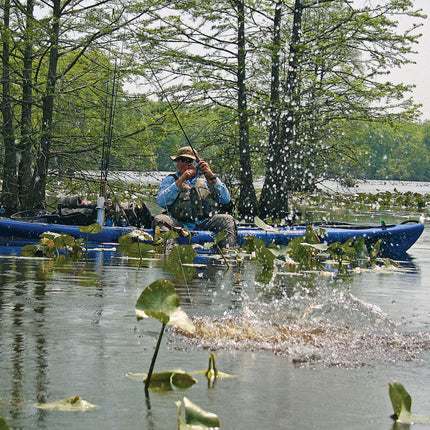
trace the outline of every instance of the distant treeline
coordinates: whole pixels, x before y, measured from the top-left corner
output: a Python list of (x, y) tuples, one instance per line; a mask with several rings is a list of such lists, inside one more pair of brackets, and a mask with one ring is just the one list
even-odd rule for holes
[(353, 157), (339, 160), (338, 171), (339, 175), (343, 177), (374, 179), (401, 180), (430, 181), (430, 121), (428, 120), (422, 123), (410, 122), (401, 122), (388, 124), (380, 123), (358, 123), (350, 125), (344, 132), (345, 144), (356, 150)]

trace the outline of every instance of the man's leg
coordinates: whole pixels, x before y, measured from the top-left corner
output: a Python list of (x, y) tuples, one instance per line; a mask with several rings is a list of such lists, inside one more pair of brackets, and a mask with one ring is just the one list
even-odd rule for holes
[(153, 228), (157, 227), (158, 226), (159, 227), (161, 232), (166, 232), (170, 230), (176, 231), (179, 233), (184, 226), (184, 225), (175, 219), (165, 214), (155, 215), (153, 222)]
[(237, 236), (238, 238), (237, 228), (235, 220), (231, 215), (225, 214), (217, 214), (197, 226), (196, 229), (201, 230), (207, 230), (212, 231), (216, 233), (222, 231), (226, 232), (227, 236), (225, 240), (219, 243), (221, 247), (230, 248), (234, 248), (237, 244)]

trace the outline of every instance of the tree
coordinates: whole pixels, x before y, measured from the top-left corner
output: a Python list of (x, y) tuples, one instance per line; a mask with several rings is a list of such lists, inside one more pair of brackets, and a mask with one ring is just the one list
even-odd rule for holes
[[(321, 167), (331, 162), (331, 157), (344, 152), (339, 144), (330, 145), (337, 121), (344, 119), (350, 120), (384, 118), (411, 118), (416, 112), (410, 100), (402, 101), (403, 95), (410, 87), (381, 81), (381, 77), (390, 67), (399, 66), (409, 61), (405, 56), (412, 51), (412, 44), (416, 43), (418, 35), (414, 34), (415, 26), (401, 34), (397, 33), (396, 22), (389, 17), (400, 13), (420, 17), (411, 8), (410, 2), (389, 1), (374, 7), (353, 8), (352, 2), (295, 0), (292, 10), (292, 22), (283, 33), (283, 40), (287, 45), (286, 72), (279, 85), (282, 90), (282, 100), (280, 104), (279, 141), (268, 141), (266, 177), (260, 200), (260, 209), (263, 215), (278, 215), (285, 210), (285, 204), (289, 192), (311, 187), (325, 174)], [(382, 107), (380, 102), (386, 98), (393, 102)]]
[[(44, 4), (50, 11), (42, 17), (42, 11), (38, 12), (39, 19), (34, 19), (34, 4), (29, 0), (25, 8), (18, 4), (14, 4), (16, 16), (13, 32), (3, 31), (3, 61), (8, 64), (3, 69), (2, 89), (4, 94), (10, 93), (10, 82), (16, 82), (22, 86), (23, 93), (17, 106), (21, 108), (20, 137), (17, 144), (7, 124), (13, 127), (13, 121), (3, 121), (2, 132), (8, 140), (4, 139), (4, 164), (2, 200), (10, 211), (32, 207), (43, 207), (45, 203), (46, 186), (50, 164), (56, 155), (53, 151), (55, 136), (55, 130), (59, 130), (55, 108), (61, 104), (62, 97), (68, 95), (64, 88), (64, 83), (92, 47), (96, 47), (100, 52), (112, 51), (117, 44), (112, 36), (121, 29), (132, 32), (131, 23), (143, 15), (150, 5), (138, 3), (117, 5), (114, 1), (98, 3), (77, 2), (53, 0)], [(4, 118), (15, 117), (13, 107), (9, 108), (8, 97), (3, 97), (2, 113)], [(9, 74), (10, 66), (8, 47), (12, 41), (16, 51), (13, 76)], [(9, 28), (8, 13), (5, 14), (5, 27)], [(20, 24), (22, 19), (26, 24), (25, 29)], [(5, 10), (10, 11), (10, 6), (7, 2)], [(112, 14), (108, 8), (112, 6)]]
[(13, 101), (11, 91), (11, 59), (10, 36), (11, 30), (10, 25), (11, 5), (9, 0), (4, 0), (3, 15), (2, 42), (2, 98), (1, 109), (3, 118), (2, 131), (4, 150), (3, 172), (2, 177), (3, 181), (2, 194), (2, 202), (4, 206), (12, 208), (12, 212), (18, 206), (17, 197), (18, 186), (15, 174), (17, 161), (15, 151), (15, 133), (13, 119)]
[[(161, 83), (162, 91), (161, 97), (172, 101), (174, 106), (190, 105), (199, 107), (202, 115), (213, 109), (214, 105), (226, 110), (230, 110), (229, 119), (230, 124), (237, 122), (235, 135), (223, 136), (223, 143), (220, 134), (207, 135), (196, 145), (197, 149), (210, 149), (217, 142), (219, 156), (222, 157), (225, 146), (234, 145), (234, 158), (240, 160), (240, 168), (237, 174), (240, 192), (238, 211), (240, 217), (250, 217), (256, 212), (257, 200), (253, 184), (249, 123), (249, 110), (247, 104), (247, 37), (247, 4), (242, 0), (226, 1), (220, 2), (177, 2), (169, 9), (170, 14), (162, 13), (154, 16), (154, 22), (158, 23), (156, 33), (152, 27), (142, 27), (140, 37), (145, 47), (136, 49), (149, 69), (145, 53), (150, 49), (153, 54), (148, 80), (154, 82), (154, 75), (161, 76), (168, 84)], [(181, 85), (172, 85), (172, 81), (181, 78)], [(220, 119), (219, 128), (226, 129)], [(191, 136), (191, 141), (196, 140), (196, 136)], [(163, 43), (157, 44), (160, 39)]]

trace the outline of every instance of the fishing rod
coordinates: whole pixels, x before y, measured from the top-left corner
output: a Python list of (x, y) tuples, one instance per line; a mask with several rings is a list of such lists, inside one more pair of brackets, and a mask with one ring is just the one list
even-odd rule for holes
[[(114, 121), (116, 110), (116, 101), (119, 87), (118, 70), (117, 58), (115, 58), (115, 63), (112, 82), (112, 88), (110, 96), (110, 103), (106, 103), (105, 116), (105, 120), (103, 138), (102, 154), (100, 178), (100, 192), (97, 201), (97, 221), (101, 227), (104, 223), (105, 207), (105, 200), (109, 167), (111, 146), (113, 138)], [(109, 109), (109, 115), (106, 113)]]
[(200, 161), (196, 151), (193, 146), (177, 114), (165, 92), (163, 87), (156, 74), (152, 66), (146, 57), (140, 45), (139, 46), (142, 55), (152, 74), (161, 91), (163, 97), (167, 103), (175, 118), (188, 144), (191, 148), (196, 158), (197, 162)]
[[(105, 118), (105, 123), (103, 145), (102, 159), (101, 168), (101, 184), (107, 183), (107, 179), (109, 167), (111, 146), (113, 138), (114, 121), (115, 117), (116, 109), (116, 101), (118, 93), (119, 86), (118, 71), (117, 59), (115, 59), (114, 74), (113, 72), (112, 86), (110, 102), (106, 105)], [(106, 186), (101, 185), (100, 195), (103, 196), (105, 195)], [(109, 117), (107, 120), (107, 111), (109, 108)]]
[[(187, 142), (194, 154), (197, 163), (199, 163), (200, 159), (185, 130), (177, 114), (165, 92), (163, 87), (156, 74), (152, 66), (146, 57), (140, 45), (138, 45), (142, 56), (150, 70), (153, 76), (161, 91), (163, 97), (167, 103), (177, 122), (181, 130), (185, 137)], [(212, 183), (208, 181), (210, 189), (216, 197), (217, 193)]]

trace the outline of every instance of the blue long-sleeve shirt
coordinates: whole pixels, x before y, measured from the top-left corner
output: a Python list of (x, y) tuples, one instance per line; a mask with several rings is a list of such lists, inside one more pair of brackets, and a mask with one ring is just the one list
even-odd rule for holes
[[(181, 189), (176, 186), (175, 181), (180, 177), (180, 173), (177, 170), (176, 175), (177, 176), (169, 175), (165, 177), (160, 185), (157, 196), (157, 201), (158, 205), (166, 210), (168, 215), (170, 215), (169, 208), (173, 203), (177, 197)], [(219, 203), (226, 204), (230, 202), (230, 194), (226, 185), (218, 178), (212, 185), (216, 192), (215, 200)], [(206, 220), (201, 220), (196, 223), (192, 222), (183, 223), (188, 230), (192, 230), (199, 224)], [(193, 188), (200, 174), (198, 174), (190, 180), (186, 180), (184, 183)], [(208, 181), (207, 182), (209, 187), (210, 188)]]

